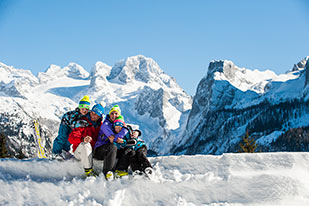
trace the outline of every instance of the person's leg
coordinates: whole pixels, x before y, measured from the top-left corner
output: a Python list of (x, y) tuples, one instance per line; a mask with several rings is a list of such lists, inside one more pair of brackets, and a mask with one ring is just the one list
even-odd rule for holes
[(80, 160), (84, 169), (91, 169), (93, 165), (92, 152), (92, 148), (90, 143), (86, 143), (82, 142), (83, 143), (80, 143), (76, 150), (75, 149), (74, 155), (76, 158), (76, 159)]
[(117, 154), (117, 146), (113, 144), (109, 144), (101, 146), (106, 148), (104, 148), (105, 150), (104, 158), (103, 172), (105, 176), (108, 171), (114, 171), (115, 169), (116, 160)]
[(129, 148), (123, 148), (125, 149), (120, 149), (117, 151), (117, 155), (118, 161), (115, 168), (116, 170), (127, 171), (130, 164), (130, 158), (132, 154), (131, 151), (133, 149)]
[(149, 161), (146, 156), (147, 154), (147, 147), (145, 146), (143, 146), (136, 151), (136, 155), (137, 159), (141, 166), (141, 170), (143, 171), (148, 167), (152, 168), (152, 167)]
[(129, 162), (130, 160), (130, 166), (133, 172), (139, 170), (137, 171), (142, 171), (143, 169), (141, 166), (141, 164), (138, 159), (136, 151), (133, 151), (132, 155), (131, 156)]
[(106, 152), (106, 148), (104, 145), (96, 148), (95, 148), (93, 157), (98, 160), (104, 160), (104, 157)]

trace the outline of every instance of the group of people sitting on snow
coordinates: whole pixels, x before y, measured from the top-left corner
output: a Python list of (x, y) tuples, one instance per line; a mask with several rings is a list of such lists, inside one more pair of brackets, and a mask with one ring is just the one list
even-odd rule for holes
[(103, 161), (103, 173), (108, 181), (109, 180), (127, 175), (130, 167), (134, 175), (140, 175), (145, 174), (149, 176), (153, 173), (152, 167), (146, 156), (147, 152), (147, 148), (145, 142), (140, 139), (141, 134), (141, 130), (133, 130), (131, 126), (125, 123), (124, 118), (121, 114), (121, 110), (118, 105), (114, 105), (106, 116), (104, 122), (104, 107), (100, 104), (94, 105), (90, 111), (90, 101), (88, 96), (84, 96), (80, 101), (78, 106), (75, 110), (65, 113), (61, 120), (58, 135), (54, 141), (52, 152), (55, 157), (60, 157), (64, 159), (73, 154), (76, 159), (81, 161), (86, 176), (95, 176), (99, 175), (93, 169), (93, 158)]

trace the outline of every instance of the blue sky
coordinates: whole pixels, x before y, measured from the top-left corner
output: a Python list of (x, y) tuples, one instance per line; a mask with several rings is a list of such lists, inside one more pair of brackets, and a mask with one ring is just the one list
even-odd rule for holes
[(202, 77), (206, 75), (207, 68), (210, 61), (216, 59), (225, 59), (233, 61), (237, 66), (262, 70), (270, 69), (279, 74), (291, 69), (293, 65), (309, 54), (309, 1), (303, 0), (261, 0), (257, 1), (241, 0), (177, 0), (117, 0), (113, 1), (45, 0), (0, 0), (0, 62), (19, 68), (29, 69), (35, 74), (48, 68), (51, 63), (64, 67), (70, 62), (76, 62), (89, 71), (98, 60), (113, 66), (118, 61), (127, 57), (142, 54), (155, 60), (166, 73), (175, 78), (180, 86), (190, 95), (194, 95), (197, 86)]

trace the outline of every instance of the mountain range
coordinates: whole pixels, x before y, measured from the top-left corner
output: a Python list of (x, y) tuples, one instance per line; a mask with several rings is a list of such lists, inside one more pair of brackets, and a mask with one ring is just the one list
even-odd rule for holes
[(39, 120), (46, 150), (50, 154), (53, 139), (56, 137), (61, 117), (64, 113), (77, 107), (80, 99), (85, 95), (89, 95), (93, 106), (97, 102), (104, 105), (106, 114), (113, 105), (118, 104), (127, 123), (142, 130), (144, 139), (148, 146), (151, 155), (181, 154), (221, 154), (225, 152), (237, 152), (239, 145), (246, 131), (256, 140), (260, 151), (309, 151), (308, 145), (309, 141), (308, 133), (309, 119), (308, 89), (309, 79), (309, 57), (304, 58), (284, 74), (278, 75), (271, 71), (260, 71), (237, 67), (233, 62), (225, 60), (218, 60), (210, 62), (206, 75), (201, 79), (194, 97), (189, 96), (177, 83), (175, 79), (166, 74), (153, 59), (141, 55), (137, 55), (120, 61), (111, 66), (101, 62), (97, 62), (89, 73), (81, 66), (75, 63), (71, 63), (62, 68), (56, 65), (51, 65), (45, 72), (41, 72), (35, 76), (30, 71), (16, 68), (0, 63), (0, 126), (1, 132), (8, 137), (6, 143), (11, 156), (22, 154), (27, 157), (36, 156), (32, 123), (34, 119)]

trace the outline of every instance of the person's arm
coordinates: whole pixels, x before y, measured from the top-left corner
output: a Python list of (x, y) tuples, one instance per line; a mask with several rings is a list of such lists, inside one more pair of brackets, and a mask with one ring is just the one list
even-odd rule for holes
[(84, 128), (75, 128), (70, 134), (68, 140), (71, 144), (75, 145), (79, 145), (82, 141), (83, 140), (82, 133), (82, 129)]
[(104, 136), (104, 140), (103, 138), (104, 141), (108, 138), (112, 143), (111, 139), (114, 139), (115, 135), (112, 129), (112, 127), (110, 123), (106, 121), (102, 124), (102, 125), (100, 129), (99, 136), (100, 138), (100, 136)]
[(67, 125), (65, 126), (70, 127), (69, 117), (69, 113), (71, 112), (68, 112), (64, 114), (61, 119), (61, 124), (63, 125)]
[[(122, 141), (118, 139), (123, 139), (126, 135), (128, 132), (128, 130), (127, 129), (123, 127), (119, 133), (115, 135), (114, 142), (120, 141)], [(124, 141), (120, 142), (121, 143)]]

